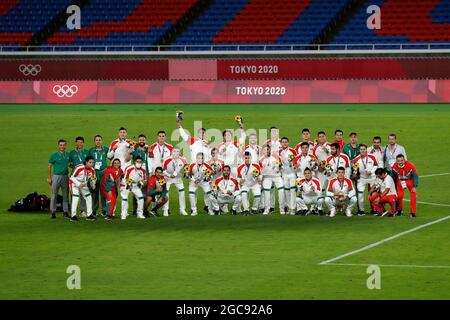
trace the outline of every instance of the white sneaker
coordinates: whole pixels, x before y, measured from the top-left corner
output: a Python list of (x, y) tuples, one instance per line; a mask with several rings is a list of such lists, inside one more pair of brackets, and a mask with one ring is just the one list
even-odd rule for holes
[(351, 210), (347, 209), (346, 212), (346, 216), (348, 217), (352, 217), (352, 213)]
[(290, 215), (295, 215), (296, 214), (295, 210), (291, 210), (290, 213)]
[(389, 214), (389, 212), (388, 211), (384, 211), (381, 215), (383, 217)]
[(81, 211), (80, 214), (80, 216), (85, 218), (86, 216), (87, 218), (87, 213), (85, 211)]
[(191, 214), (191, 216), (196, 216), (198, 214), (196, 210), (195, 211), (193, 210)]
[(265, 211), (264, 210), (263, 215), (269, 215), (269, 211)]
[(126, 220), (126, 216), (122, 216), (121, 219), (122, 220)]
[(163, 216), (168, 217), (169, 215), (169, 213), (167, 212), (163, 212)]
[(137, 219), (146, 219), (146, 217), (142, 215), (137, 215)]
[(283, 211), (280, 211), (281, 216), (282, 215), (285, 215), (287, 213)]
[(336, 215), (336, 210), (331, 210), (330, 213), (329, 217), (335, 217)]

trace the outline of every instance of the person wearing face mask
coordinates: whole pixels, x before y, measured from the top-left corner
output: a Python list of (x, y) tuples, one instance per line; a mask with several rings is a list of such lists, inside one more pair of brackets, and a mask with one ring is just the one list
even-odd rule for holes
[(412, 162), (406, 160), (404, 155), (400, 154), (396, 157), (396, 163), (392, 166), (392, 170), (393, 174), (396, 179), (396, 186), (398, 198), (397, 201), (397, 216), (402, 214), (404, 194), (405, 194), (405, 189), (408, 189), (410, 193), (410, 216), (414, 218), (416, 217), (417, 188), (419, 183), (419, 176), (417, 170)]
[[(181, 156), (181, 151), (178, 147), (174, 147), (172, 151), (172, 156), (165, 160), (163, 167), (163, 173), (167, 180), (167, 189), (169, 193), (171, 185), (175, 186), (178, 192), (179, 196), (179, 205), (180, 215), (187, 216), (186, 207), (184, 185), (182, 179), (185, 165), (187, 164), (187, 160)], [(164, 204), (163, 209), (163, 216), (169, 216), (169, 205), (170, 197), (169, 200)]]
[(126, 168), (122, 181), (120, 185), (121, 195), (122, 200), (121, 203), (121, 219), (124, 220), (128, 217), (128, 197), (130, 193), (132, 193), (137, 202), (137, 209), (136, 211), (138, 219), (144, 219), (143, 211), (144, 207), (144, 195), (142, 192), (142, 188), (146, 186), (146, 181), (147, 175), (146, 171), (143, 167), (143, 159), (138, 155), (135, 160), (134, 164)]

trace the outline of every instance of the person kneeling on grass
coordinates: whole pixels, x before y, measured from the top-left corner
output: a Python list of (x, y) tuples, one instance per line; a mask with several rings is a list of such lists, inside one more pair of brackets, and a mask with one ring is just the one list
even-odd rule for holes
[(76, 214), (78, 204), (81, 196), (85, 199), (87, 214), (87, 220), (96, 220), (93, 214), (92, 205), (92, 197), (89, 189), (89, 185), (93, 189), (95, 189), (96, 183), (96, 174), (94, 168), (94, 158), (91, 156), (87, 156), (85, 159), (83, 164), (78, 165), (74, 168), (73, 173), (69, 181), (69, 187), (72, 195), (71, 216), (71, 221), (78, 221)]
[(337, 177), (330, 180), (329, 185), (327, 191), (327, 196), (325, 199), (325, 203), (330, 210), (330, 217), (335, 217), (337, 209), (345, 209), (345, 213), (347, 217), (351, 217), (353, 208), (356, 204), (357, 200), (355, 191), (351, 180), (345, 177), (345, 172), (346, 172), (344, 167), (339, 167), (337, 170)]
[[(377, 212), (377, 216), (385, 216), (389, 213), (389, 216), (394, 216), (395, 209), (395, 205), (397, 200), (397, 194), (395, 185), (394, 181), (390, 175), (388, 174), (386, 170), (382, 168), (378, 168), (375, 172), (377, 178), (369, 191), (369, 197), (371, 205)], [(390, 206), (390, 212), (385, 210), (384, 206), (387, 202)]]
[(162, 167), (156, 167), (155, 170), (155, 174), (149, 177), (147, 184), (147, 195), (144, 207), (147, 208), (152, 202), (156, 202), (155, 206), (151, 209), (150, 214), (155, 217), (157, 216), (157, 210), (165, 204), (168, 200), (168, 196), (167, 183), (166, 179), (163, 174), (163, 170)]

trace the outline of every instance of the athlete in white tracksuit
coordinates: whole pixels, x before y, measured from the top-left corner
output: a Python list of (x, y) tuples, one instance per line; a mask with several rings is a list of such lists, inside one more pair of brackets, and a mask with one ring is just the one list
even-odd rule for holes
[(177, 120), (177, 127), (178, 125), (180, 135), (184, 141), (188, 143), (190, 151), (190, 161), (195, 163), (196, 159), (196, 155), (199, 153), (203, 153), (205, 162), (209, 160), (211, 156), (211, 147), (210, 143), (206, 139), (206, 130), (203, 128), (198, 129), (198, 138), (192, 137), (183, 129), (179, 120)]
[(238, 167), (238, 180), (241, 187), (241, 194), (243, 210), (243, 214), (246, 215), (249, 213), (250, 203), (249, 198), (250, 196), (250, 192), (252, 192), (254, 199), (252, 207), (252, 212), (257, 214), (261, 198), (261, 186), (262, 182), (261, 169), (259, 163), (252, 163), (251, 160), (252, 156), (250, 152), (246, 151), (244, 154), (244, 163)]
[[(270, 130), (270, 139), (264, 142), (263, 147), (268, 144), (271, 148), (272, 155), (277, 156), (279, 156), (279, 151), (281, 148), (281, 140), (279, 134), (279, 129), (276, 127), (271, 127)], [(270, 204), (271, 212), (275, 207), (275, 194), (273, 186), (270, 191)], [(264, 196), (265, 198), (265, 194), (263, 191), (262, 196), (262, 202), (265, 203)], [(265, 155), (264, 154), (261, 150), (261, 156)]]
[[(204, 189), (203, 190), (207, 199), (206, 203), (211, 204), (211, 200), (215, 200), (211, 190), (210, 183), (212, 172), (213, 174), (211, 167), (203, 161), (203, 154), (199, 153), (196, 157), (196, 162), (191, 163), (189, 167), (189, 196), (192, 213), (193, 217), (198, 214), (197, 209), (197, 201), (196, 192), (198, 188)], [(210, 204), (208, 207), (208, 214), (213, 215), (214, 214), (212, 206)]]
[(312, 172), (308, 167), (304, 171), (304, 178), (300, 178), (296, 183), (297, 191), (297, 213), (307, 214), (309, 208), (309, 212), (313, 211), (317, 207), (322, 208), (323, 197), (322, 196), (322, 188), (320, 182), (317, 178), (313, 178)]
[(214, 185), (216, 197), (210, 201), (213, 210), (217, 213), (224, 213), (228, 212), (228, 205), (231, 204), (232, 206), (232, 212), (235, 216), (238, 210), (241, 205), (241, 189), (240, 191), (238, 180), (230, 176), (231, 170), (229, 166), (225, 165), (223, 169), (223, 176), (215, 180)]
[(279, 156), (281, 160), (281, 167), (282, 177), (284, 185), (285, 195), (285, 203), (287, 206), (291, 215), (295, 215), (296, 211), (296, 174), (293, 162), (297, 154), (295, 150), (289, 147), (289, 141), (287, 137), (283, 137), (281, 140), (282, 147), (279, 151)]
[[(180, 149), (176, 146), (172, 151), (172, 156), (165, 160), (163, 167), (163, 173), (167, 180), (168, 197), (171, 185), (175, 185), (179, 195), (179, 209), (180, 215), (188, 215), (186, 211), (184, 184), (182, 179), (184, 174), (184, 168), (187, 163), (186, 159), (180, 156)], [(169, 213), (169, 205), (170, 197), (163, 207), (163, 215), (168, 217)]]
[(121, 168), (124, 172), (127, 167), (131, 165), (132, 154), (134, 151), (134, 147), (132, 141), (126, 138), (127, 130), (123, 127), (119, 129), (119, 138), (111, 142), (107, 156), (112, 162), (115, 159), (119, 159), (121, 162)]
[(224, 142), (220, 144), (217, 148), (219, 155), (219, 159), (223, 161), (225, 166), (226, 165), (230, 166), (231, 170), (231, 176), (235, 178), (237, 177), (237, 168), (240, 163), (242, 163), (242, 154), (241, 152), (245, 143), (246, 138), (246, 134), (243, 125), (241, 125), (241, 134), (239, 140), (233, 140), (232, 131), (228, 130), (223, 131), (223, 136)]
[(348, 217), (352, 217), (352, 210), (355, 205), (357, 201), (355, 192), (352, 181), (345, 177), (345, 169), (341, 166), (337, 171), (337, 177), (330, 180), (327, 190), (327, 197), (325, 198), (325, 202), (326, 206), (330, 209), (330, 217), (334, 217), (336, 214), (337, 208), (345, 209), (345, 212)]
[(147, 181), (147, 173), (143, 166), (143, 159), (139, 156), (135, 158), (135, 163), (126, 168), (125, 171), (124, 176), (120, 184), (121, 204), (121, 219), (124, 220), (128, 217), (128, 206), (129, 208), (128, 200), (129, 194), (132, 193), (137, 203), (137, 211), (136, 209), (137, 218), (141, 219), (145, 218), (143, 214), (144, 206), (144, 195), (142, 191), (143, 186), (145, 186)]
[(296, 174), (298, 178), (304, 178), (304, 169), (309, 168), (312, 172), (313, 177), (315, 177), (318, 166), (317, 159), (310, 153), (308, 153), (309, 147), (309, 143), (305, 142), (300, 146), (298, 155), (294, 158), (293, 163), (295, 171), (296, 169)]
[(278, 194), (279, 202), (280, 214), (285, 214), (285, 208), (284, 185), (283, 180), (281, 176), (281, 159), (277, 156), (272, 154), (270, 146), (266, 145), (263, 149), (264, 156), (260, 159), (259, 164), (261, 168), (261, 172), (263, 177), (263, 187), (265, 207), (263, 214), (265, 215), (269, 214), (271, 206), (270, 195), (270, 191), (273, 185), (278, 189)]
[(87, 156), (84, 164), (79, 165), (74, 168), (73, 173), (69, 181), (69, 185), (72, 196), (71, 213), (72, 220), (76, 220), (76, 212), (80, 196), (84, 198), (86, 202), (86, 206), (87, 216), (88, 219), (93, 219), (92, 210), (92, 198), (91, 194), (89, 190), (89, 184), (92, 189), (95, 189), (96, 181), (96, 176), (95, 171), (93, 168), (94, 164), (94, 160), (91, 156)]
[(364, 144), (360, 144), (360, 155), (355, 158), (353, 163), (354, 173), (353, 177), (357, 180), (356, 187), (357, 196), (358, 204), (358, 208), (359, 214), (364, 214), (364, 192), (367, 187), (366, 186), (370, 188), (375, 181), (376, 177), (375, 172), (378, 167), (378, 163), (376, 157), (372, 154), (368, 154), (367, 146)]

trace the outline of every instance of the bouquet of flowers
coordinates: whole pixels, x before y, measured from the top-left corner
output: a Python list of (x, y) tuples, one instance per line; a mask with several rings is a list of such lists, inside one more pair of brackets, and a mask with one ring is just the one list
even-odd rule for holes
[(309, 167), (311, 169), (312, 169), (316, 166), (317, 162), (317, 160), (314, 156), (310, 156)]
[(217, 194), (218, 188), (216, 184), (214, 183), (212, 183), (211, 186), (211, 190), (213, 194), (213, 196), (215, 196), (216, 198)]
[(252, 172), (252, 173), (254, 177), (258, 177), (260, 174), (260, 170), (256, 169), (255, 168)]
[(184, 177), (186, 178), (190, 178), (190, 166), (187, 164), (185, 164), (184, 167)]
[(166, 183), (166, 179), (164, 178), (160, 178), (158, 181), (159, 184), (162, 188)]
[(235, 117), (235, 121), (240, 125), (244, 124), (243, 123), (243, 119), (240, 115), (236, 115)]
[(213, 171), (211, 169), (207, 168), (205, 171), (205, 173), (206, 177), (205, 177), (204, 181), (209, 181), (212, 175), (213, 175)]
[(291, 162), (295, 159), (295, 155), (291, 153), (290, 153), (288, 157), (289, 161), (290, 162)]
[(90, 184), (91, 189), (95, 189), (97, 181), (97, 176), (95, 174), (91, 174), (88, 176), (88, 180)]
[(130, 178), (127, 178), (126, 181), (126, 185), (127, 189), (131, 189), (132, 186), (134, 182), (134, 180)]

